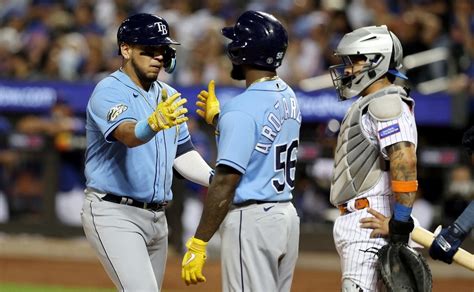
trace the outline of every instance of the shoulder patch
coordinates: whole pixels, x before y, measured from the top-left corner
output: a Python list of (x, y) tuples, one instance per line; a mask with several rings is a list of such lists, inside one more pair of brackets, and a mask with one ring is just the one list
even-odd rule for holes
[(380, 130), (379, 131), (379, 138), (382, 139), (392, 135), (400, 132), (400, 127), (398, 123), (395, 123), (395, 124), (388, 126)]
[(107, 116), (107, 121), (110, 122), (111, 122), (117, 119), (117, 117), (128, 109), (128, 106), (127, 106), (123, 104), (119, 104), (109, 109)]

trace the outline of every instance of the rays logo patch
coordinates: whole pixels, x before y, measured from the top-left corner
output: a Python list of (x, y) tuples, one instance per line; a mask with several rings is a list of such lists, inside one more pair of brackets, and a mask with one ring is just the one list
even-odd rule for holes
[(379, 131), (379, 136), (381, 139), (385, 138), (389, 136), (400, 132), (400, 128), (398, 123), (391, 125)]
[(122, 104), (118, 104), (110, 109), (108, 112), (107, 117), (107, 121), (110, 122), (111, 122), (117, 119), (117, 117), (128, 109), (128, 108), (126, 105)]

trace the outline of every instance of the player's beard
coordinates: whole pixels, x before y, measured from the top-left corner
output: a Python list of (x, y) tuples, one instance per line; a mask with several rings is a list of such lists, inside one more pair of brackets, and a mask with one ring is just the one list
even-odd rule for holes
[(131, 62), (131, 64), (133, 68), (135, 73), (141, 82), (149, 84), (157, 80), (159, 72), (155, 74), (149, 74), (145, 72), (138, 65), (132, 57)]
[(243, 66), (242, 65), (238, 65), (232, 64), (231, 77), (232, 79), (237, 80), (245, 80), (245, 75), (243, 70)]

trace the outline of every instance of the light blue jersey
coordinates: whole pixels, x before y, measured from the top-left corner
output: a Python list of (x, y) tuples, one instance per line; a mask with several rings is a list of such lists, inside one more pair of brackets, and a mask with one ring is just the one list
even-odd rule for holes
[(149, 142), (137, 147), (129, 148), (122, 143), (116, 141), (111, 134), (119, 124), (125, 121), (139, 121), (145, 119), (153, 113), (161, 96), (162, 87), (167, 88), (168, 96), (172, 96), (176, 90), (161, 82), (154, 82), (147, 93), (141, 89), (122, 71), (118, 70), (97, 84), (87, 105), (87, 121), (86, 125), (87, 141), (85, 172), (87, 188), (92, 188), (101, 192), (130, 197), (141, 202), (157, 202), (168, 201), (172, 199), (171, 187), (173, 174), (172, 169), (178, 146), (188, 141), (190, 137), (186, 124), (160, 131)]
[(277, 79), (253, 84), (244, 92), (226, 103), (222, 109), (218, 123), (218, 152), (217, 165), (227, 165), (243, 173), (234, 197), (234, 203), (240, 203), (248, 200), (281, 201), (292, 199), (291, 192), (295, 184), (295, 172), (301, 120), (301, 114), (297, 100), (293, 91), (285, 82), (278, 78)]

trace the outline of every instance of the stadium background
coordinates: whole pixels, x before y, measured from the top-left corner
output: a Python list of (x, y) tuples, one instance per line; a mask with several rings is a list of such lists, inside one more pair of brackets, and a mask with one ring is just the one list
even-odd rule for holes
[[(84, 185), (83, 166), (85, 142), (84, 131), (85, 106), (96, 81), (120, 67), (120, 58), (117, 54), (116, 31), (121, 21), (134, 12), (157, 13), (170, 23), (173, 37), (182, 43), (177, 48), (178, 68), (172, 76), (162, 72), (160, 78), (174, 86), (191, 101), (210, 79), (216, 79), (218, 97), (224, 101), (243, 90), (242, 84), (233, 82), (228, 75), (230, 64), (224, 52), (225, 41), (220, 34), (220, 28), (232, 22), (245, 8), (271, 12), (284, 22), (290, 34), (290, 46), (278, 74), (295, 88), (301, 104), (303, 119), (294, 202), (301, 217), (301, 254), (294, 280), (294, 291), (338, 291), (339, 265), (331, 234), (332, 222), (338, 211), (328, 204), (329, 180), (336, 135), (344, 112), (351, 102), (338, 102), (326, 69), (336, 61), (331, 53), (340, 38), (352, 29), (371, 24), (385, 24), (398, 35), (404, 47), (406, 72), (410, 79), (408, 83), (416, 100), (416, 113), (419, 130), (418, 164), (420, 188), (415, 213), (425, 228), (432, 230), (439, 224), (449, 224), (474, 197), (473, 167), (469, 158), (460, 146), (463, 131), (474, 124), (474, 4), (468, 0), (381, 0), (319, 0), (205, 1), (175, 0), (171, 1), (81, 0), (2, 0), (0, 7), (0, 291), (54, 291), (49, 288), (38, 288), (41, 284), (78, 288), (74, 291), (97, 291), (90, 287), (113, 287), (85, 242), (79, 220)], [(170, 253), (164, 291), (187, 291), (178, 278), (183, 238), (188, 236), (197, 223), (204, 189), (177, 179), (174, 183), (174, 200), (167, 212), (170, 228)], [(434, 291), (474, 291), (474, 276), (465, 269), (429, 261), (435, 280)], [(194, 142), (200, 152), (212, 163), (215, 156), (214, 139), (210, 130), (192, 114), (190, 125)], [(206, 268), (209, 283), (189, 291), (219, 291), (218, 242), (216, 238), (211, 254), (211, 261)], [(473, 233), (463, 246), (474, 252)], [(32, 286), (17, 286), (23, 282)]]

